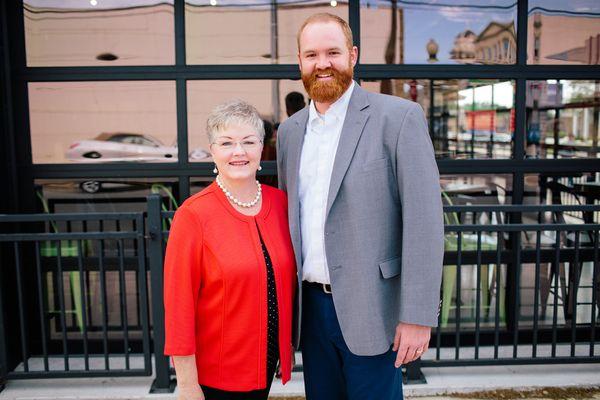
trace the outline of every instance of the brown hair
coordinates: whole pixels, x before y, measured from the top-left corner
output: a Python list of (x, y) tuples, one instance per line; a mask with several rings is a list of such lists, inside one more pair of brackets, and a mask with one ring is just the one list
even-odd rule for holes
[(302, 33), (306, 26), (312, 23), (324, 23), (331, 22), (338, 23), (341, 28), (344, 35), (346, 39), (346, 42), (348, 49), (352, 49), (353, 45), (353, 39), (352, 32), (349, 25), (345, 20), (338, 16), (333, 14), (327, 13), (317, 13), (307, 18), (303, 23), (298, 31), (297, 36), (297, 41), (298, 51), (300, 51), (300, 37)]

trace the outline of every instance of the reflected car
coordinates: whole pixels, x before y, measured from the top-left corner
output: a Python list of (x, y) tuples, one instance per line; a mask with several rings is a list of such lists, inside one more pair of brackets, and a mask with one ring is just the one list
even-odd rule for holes
[[(177, 159), (177, 146), (166, 146), (157, 139), (149, 135), (145, 135), (133, 133), (102, 133), (93, 139), (87, 140), (77, 141), (70, 145), (65, 155), (68, 160), (75, 162), (83, 162), (92, 163), (96, 162), (149, 161), (173, 161)], [(209, 158), (210, 154), (204, 150), (200, 148), (190, 151), (190, 160), (201, 160)]]

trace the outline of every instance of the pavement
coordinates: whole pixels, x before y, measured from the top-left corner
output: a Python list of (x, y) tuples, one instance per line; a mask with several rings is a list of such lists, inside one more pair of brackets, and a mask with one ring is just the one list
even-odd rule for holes
[[(427, 368), (422, 369), (428, 383), (404, 385), (405, 399), (434, 400), (466, 398), (479, 399), (539, 398), (548, 399), (600, 399), (600, 364), (555, 364), (548, 365), (492, 366)], [(0, 400), (110, 400), (176, 400), (177, 392), (165, 394), (150, 394), (149, 390), (153, 377), (128, 377), (126, 378), (88, 378), (17, 380), (8, 381), (5, 388), (0, 394)], [(304, 399), (302, 372), (293, 373), (291, 381), (284, 385), (276, 380), (270, 394), (273, 399), (292, 400)]]

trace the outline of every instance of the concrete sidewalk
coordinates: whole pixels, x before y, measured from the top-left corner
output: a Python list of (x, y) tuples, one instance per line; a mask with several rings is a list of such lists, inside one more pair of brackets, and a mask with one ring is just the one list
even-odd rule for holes
[[(571, 398), (600, 399), (600, 369), (600, 364), (571, 364), (569, 365), (539, 365), (517, 366), (463, 367), (423, 368), (427, 383), (418, 385), (405, 385), (404, 390), (406, 398), (418, 397), (422, 400), (428, 398), (445, 399), (454, 394), (491, 391), (501, 389), (512, 389), (516, 391), (490, 396), (478, 393), (474, 396), (462, 395), (468, 398), (496, 398), (500, 399), (517, 398), (516, 393), (542, 388), (566, 388), (571, 387), (586, 388), (595, 387), (599, 390), (586, 397), (567, 396)], [(136, 378), (100, 378), (25, 380), (14, 380), (7, 383), (6, 387), (0, 394), (0, 399), (21, 400), (48, 400), (52, 399), (77, 400), (131, 400), (135, 399), (154, 400), (175, 400), (178, 393), (164, 394), (148, 394), (153, 377), (138, 377)], [(271, 391), (272, 398), (302, 398), (304, 394), (302, 377), (302, 373), (294, 373), (292, 380), (284, 386), (276, 381)], [(547, 398), (568, 398), (547, 396)]]

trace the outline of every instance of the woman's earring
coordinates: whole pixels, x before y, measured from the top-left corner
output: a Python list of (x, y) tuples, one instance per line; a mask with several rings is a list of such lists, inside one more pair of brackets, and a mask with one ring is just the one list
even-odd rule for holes
[(216, 166), (216, 163), (215, 165), (215, 169), (214, 167), (213, 172), (214, 174), (218, 174), (218, 170)]
[(262, 166), (260, 164), (258, 167), (258, 171), (261, 171), (262, 170)]

